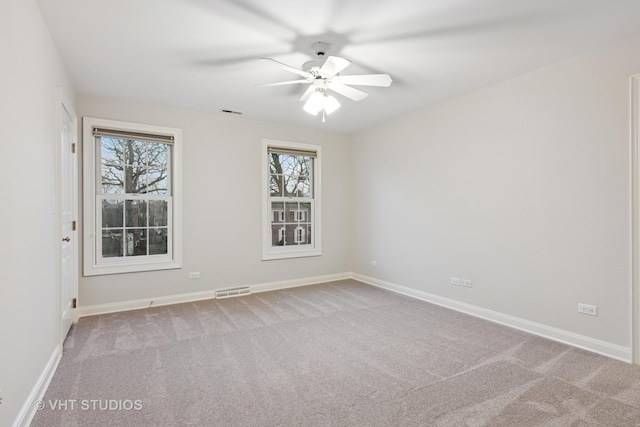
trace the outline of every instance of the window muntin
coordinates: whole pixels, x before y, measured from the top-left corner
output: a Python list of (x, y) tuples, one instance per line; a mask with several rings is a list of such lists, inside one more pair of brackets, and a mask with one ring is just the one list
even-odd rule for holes
[(85, 118), (84, 122), (85, 242), (84, 275), (91, 275), (179, 268), (181, 260), (181, 172), (180, 168), (181, 150), (181, 129), (170, 128), (90, 118)]
[(263, 141), (263, 153), (266, 157), (265, 162), (265, 174), (268, 182), (265, 200), (268, 220), (265, 229), (267, 236), (263, 245), (263, 259), (268, 259), (320, 255), (319, 223), (317, 218), (319, 182), (319, 147), (304, 144), (288, 143), (276, 141)]

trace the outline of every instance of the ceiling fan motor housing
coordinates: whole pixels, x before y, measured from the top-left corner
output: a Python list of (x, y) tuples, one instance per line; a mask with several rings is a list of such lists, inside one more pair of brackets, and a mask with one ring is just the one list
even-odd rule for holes
[(311, 45), (313, 50), (319, 58), (320, 58), (324, 57), (330, 46), (330, 45), (324, 42), (317, 42)]

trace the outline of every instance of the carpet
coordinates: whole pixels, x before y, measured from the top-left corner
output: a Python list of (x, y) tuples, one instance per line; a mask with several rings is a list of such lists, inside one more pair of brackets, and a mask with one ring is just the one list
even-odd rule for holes
[(640, 426), (640, 367), (622, 362), (350, 280), (222, 299), (210, 300), (81, 318), (65, 340), (63, 357), (31, 426), (465, 426)]

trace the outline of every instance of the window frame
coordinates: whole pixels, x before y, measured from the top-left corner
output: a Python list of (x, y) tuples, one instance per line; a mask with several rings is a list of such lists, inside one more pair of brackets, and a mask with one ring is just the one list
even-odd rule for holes
[[(321, 149), (319, 145), (269, 139), (263, 139), (261, 152), (262, 174), (262, 255), (262, 261), (271, 260), (318, 256), (322, 255), (321, 210)], [(311, 228), (313, 232), (311, 236), (312, 244), (306, 245), (272, 246), (272, 222), (273, 218), (272, 199), (270, 192), (270, 164), (268, 152), (268, 147), (275, 147), (285, 149), (316, 152), (316, 156), (313, 161), (311, 180), (312, 185), (310, 202)], [(290, 201), (301, 200), (296, 197), (290, 197)]]
[[(89, 276), (182, 268), (182, 130), (177, 128), (85, 117), (83, 117), (83, 236), (83, 276)], [(168, 255), (153, 255), (99, 258), (102, 230), (98, 230), (102, 213), (97, 204), (99, 199), (105, 196), (99, 190), (100, 157), (96, 137), (92, 134), (95, 127), (142, 133), (170, 135), (174, 138), (169, 158), (170, 182), (171, 187), (168, 218), (168, 231), (172, 236), (168, 242)], [(156, 198), (145, 194), (144, 198)]]

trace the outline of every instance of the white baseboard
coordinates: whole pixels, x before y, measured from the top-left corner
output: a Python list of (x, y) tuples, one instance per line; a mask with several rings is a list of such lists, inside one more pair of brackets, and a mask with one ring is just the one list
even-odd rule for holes
[(215, 290), (196, 292), (181, 294), (133, 300), (111, 303), (79, 307), (79, 317), (84, 317), (88, 316), (120, 312), (174, 304), (189, 302), (215, 298)]
[(61, 349), (57, 345), (54, 351), (44, 368), (37, 381), (14, 422), (12, 427), (28, 427), (31, 423), (36, 413), (35, 403), (40, 400), (42, 400), (56, 370), (61, 358)]
[(267, 283), (250, 286), (252, 293), (256, 293), (276, 290), (316, 284), (349, 279), (351, 278), (351, 273), (341, 273), (329, 275), (317, 276), (312, 277)]
[(632, 353), (631, 348), (621, 346), (531, 321), (458, 301), (370, 277), (355, 273), (351, 273), (351, 278), (358, 281), (441, 306), (530, 333), (600, 354), (632, 364)]
[[(112, 303), (84, 306), (78, 308), (79, 317), (81, 317), (125, 311), (182, 303), (210, 299), (214, 299), (216, 290), (206, 291), (164, 296)], [(251, 285), (250, 288), (252, 293), (268, 291), (315, 284), (339, 280), (350, 279), (350, 273), (342, 273), (337, 274), (309, 277), (305, 278), (282, 281)], [(239, 287), (242, 285), (235, 285), (232, 287)]]

